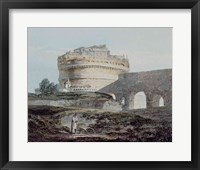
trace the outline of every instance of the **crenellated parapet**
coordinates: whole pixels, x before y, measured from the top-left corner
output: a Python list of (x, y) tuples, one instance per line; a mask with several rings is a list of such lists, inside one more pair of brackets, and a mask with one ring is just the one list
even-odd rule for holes
[[(64, 84), (67, 79), (71, 81), (73, 86), (79, 86), (79, 89), (84, 89), (85, 84), (86, 86), (90, 85), (91, 90), (94, 91), (94, 89), (98, 90), (115, 81), (118, 79), (118, 75), (122, 73), (126, 73), (129, 72), (129, 62), (127, 58), (123, 55), (122, 56), (116, 55), (111, 55), (110, 52), (105, 45), (102, 45), (98, 46), (93, 46), (85, 48), (84, 47), (78, 48), (72, 51), (70, 51), (63, 55), (59, 57), (58, 58), (59, 80), (60, 84), (64, 89)], [(93, 81), (95, 78), (95, 82)]]

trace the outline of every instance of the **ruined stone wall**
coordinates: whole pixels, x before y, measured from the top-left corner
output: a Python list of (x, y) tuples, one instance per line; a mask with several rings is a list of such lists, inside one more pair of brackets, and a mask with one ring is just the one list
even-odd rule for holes
[(59, 76), (59, 82), (62, 88), (64, 88), (64, 86), (65, 82), (69, 79), (71, 83), (72, 87), (87, 87), (95, 90), (96, 91), (108, 85), (117, 80), (118, 80), (118, 76), (119, 74), (128, 72), (129, 68), (128, 60), (116, 58), (110, 57), (112, 58), (104, 58), (84, 57), (77, 56), (72, 58), (70, 57), (64, 57), (62, 62), (60, 59), (58, 60)]
[(28, 103), (28, 105), (34, 106), (46, 106), (63, 107), (75, 107), (88, 108), (101, 109), (113, 111), (120, 111), (122, 110), (122, 106), (118, 103), (114, 101), (100, 100), (54, 100), (29, 100)]
[(133, 106), (134, 96), (139, 92), (144, 92), (146, 96), (147, 108), (151, 108), (155, 102), (155, 96), (159, 96), (163, 97), (165, 105), (166, 106), (171, 106), (172, 104), (172, 70), (170, 69), (166, 69), (164, 70), (160, 70), (143, 72), (133, 73), (127, 73), (120, 75), (118, 80), (102, 89), (99, 92), (115, 94), (116, 98), (116, 100), (120, 102), (124, 96), (125, 102), (124, 109), (128, 109), (133, 108)]

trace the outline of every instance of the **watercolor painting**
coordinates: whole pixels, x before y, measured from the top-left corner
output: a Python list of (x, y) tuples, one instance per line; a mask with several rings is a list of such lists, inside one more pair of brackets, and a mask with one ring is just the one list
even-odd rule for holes
[(27, 29), (28, 41), (27, 47), (28, 51), (28, 138), (28, 142), (172, 142), (172, 28), (131, 27), (127, 28), (121, 27), (81, 27), (44, 27), (31, 27)]

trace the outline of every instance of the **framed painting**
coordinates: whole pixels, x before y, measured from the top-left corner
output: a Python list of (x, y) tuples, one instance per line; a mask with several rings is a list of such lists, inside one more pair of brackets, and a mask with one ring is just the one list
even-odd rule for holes
[(1, 116), (0, 122), (1, 128), (1, 144), (0, 153), (1, 169), (111, 169), (146, 169), (150, 168), (169, 169), (179, 169), (184, 168), (189, 170), (200, 169), (199, 164), (199, 85), (199, 12), (200, 4), (198, 0), (173, 0), (169, 2), (165, 0), (135, 1), (107, 0), (88, 1), (52, 0), (11, 0), (7, 1), (1, 0), (0, 6), (1, 20), (0, 35), (1, 92), (0, 98)]

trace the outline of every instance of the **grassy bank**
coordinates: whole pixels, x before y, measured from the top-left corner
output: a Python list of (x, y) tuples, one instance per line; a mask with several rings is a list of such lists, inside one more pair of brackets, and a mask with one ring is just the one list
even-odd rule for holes
[(69, 92), (63, 93), (59, 92), (59, 93), (49, 95), (45, 95), (39, 94), (40, 95), (30, 94), (28, 95), (28, 99), (31, 100), (108, 100), (113, 98), (110, 95), (102, 93), (94, 92)]

